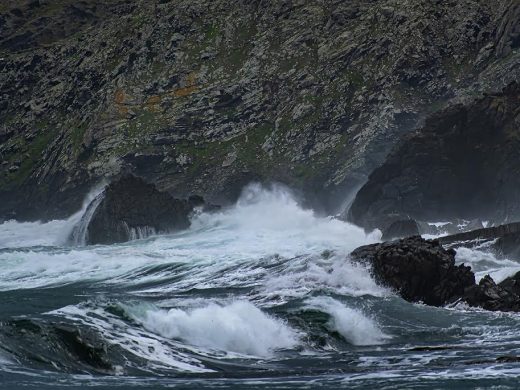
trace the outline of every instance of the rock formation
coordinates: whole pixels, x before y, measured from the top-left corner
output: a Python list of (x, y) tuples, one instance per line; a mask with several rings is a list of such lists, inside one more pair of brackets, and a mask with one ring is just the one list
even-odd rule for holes
[(102, 200), (95, 209), (86, 229), (86, 244), (108, 244), (122, 242), (137, 238), (142, 238), (155, 233), (165, 233), (188, 228), (190, 224), (189, 216), (195, 206), (200, 206), (201, 198), (192, 198), (192, 202), (173, 198), (169, 193), (158, 191), (153, 184), (148, 184), (140, 178), (133, 176), (125, 176), (107, 186), (102, 196)]
[(256, 0), (116, 0), (52, 1), (4, 0), (0, 6), (0, 218), (35, 219), (64, 218), (78, 210), (91, 185), (129, 170), (181, 199), (195, 192), (212, 202), (232, 201), (250, 180), (270, 179), (287, 184), (332, 211), (345, 200), (345, 192), (364, 182), (367, 174), (380, 164), (399, 137), (415, 127), (419, 119), (452, 101), (465, 101), (478, 94), (498, 90), (519, 76), (518, 1), (465, 0), (455, 1), (410, 0), (332, 0), (328, 2)]
[(469, 305), (495, 311), (520, 311), (520, 273), (503, 281), (497, 285), (488, 274), (476, 285), (475, 277), (470, 267), (462, 265), (455, 265), (455, 249), (445, 250), (437, 240), (429, 241), (417, 236), (396, 241), (370, 245), (361, 247), (351, 253), (351, 259), (370, 265), (374, 276), (378, 282), (394, 290), (404, 299), (411, 302), (422, 302), (429, 305), (440, 306), (459, 301), (465, 302)]
[(520, 128), (518, 120), (520, 112), (520, 84), (512, 83), (500, 93), (488, 95), (469, 104), (452, 106), (429, 117), (422, 129), (406, 137), (388, 157), (384, 164), (370, 175), (368, 182), (361, 189), (351, 207), (349, 218), (355, 223), (368, 228), (384, 226), (396, 219), (411, 218), (421, 221), (452, 220), (456, 218), (501, 221), (520, 219)]
[(406, 300), (414, 302), (423, 302), (430, 305), (440, 306), (464, 296), (464, 289), (475, 284), (475, 278), (469, 267), (462, 266), (455, 266), (455, 250), (444, 250), (438, 241), (428, 241), (416, 236), (397, 241), (360, 247), (351, 253), (351, 257), (356, 260), (368, 262), (372, 268), (374, 276), (379, 282), (395, 290)]

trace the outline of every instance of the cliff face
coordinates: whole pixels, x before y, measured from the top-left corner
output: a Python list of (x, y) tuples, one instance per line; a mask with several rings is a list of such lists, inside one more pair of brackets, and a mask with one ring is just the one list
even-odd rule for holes
[(35, 218), (63, 217), (78, 208), (84, 194), (93, 183), (121, 172), (134, 172), (179, 197), (198, 192), (214, 203), (233, 200), (242, 185), (253, 179), (277, 180), (299, 189), (331, 210), (343, 199), (346, 190), (362, 183), (402, 134), (414, 128), (421, 117), (451, 101), (466, 101), (484, 91), (497, 90), (519, 76), (519, 5), (517, 1), (476, 0), (438, 1), (425, 0), (319, 1), (136, 0), (54, 0), (24, 1), (6, 0), (0, 7), (0, 217)]
[(421, 130), (408, 136), (388, 157), (384, 164), (371, 174), (368, 181), (358, 193), (350, 211), (351, 220), (368, 228), (381, 227), (393, 219), (407, 217), (425, 221), (442, 221), (457, 218), (490, 220), (496, 222), (512, 221), (520, 219), (520, 85), (514, 82), (501, 93), (489, 95), (470, 104), (450, 107), (429, 117)]

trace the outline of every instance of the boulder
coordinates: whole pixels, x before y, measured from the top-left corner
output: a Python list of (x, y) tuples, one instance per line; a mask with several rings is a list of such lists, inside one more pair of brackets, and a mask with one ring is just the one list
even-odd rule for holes
[(438, 240), (427, 240), (416, 236), (396, 241), (370, 245), (358, 248), (351, 253), (351, 258), (355, 261), (363, 262), (370, 265), (375, 278), (380, 284), (392, 288), (404, 299), (411, 302), (422, 302), (429, 305), (440, 306), (459, 301), (465, 302), (469, 305), (493, 311), (520, 311), (520, 272), (498, 284), (487, 274), (477, 285), (474, 274), (469, 267), (462, 265), (455, 265), (455, 250), (443, 248)]
[(187, 229), (190, 225), (190, 214), (195, 206), (199, 206), (204, 202), (199, 198), (192, 198), (192, 201), (175, 199), (168, 193), (159, 191), (153, 184), (146, 183), (143, 179), (129, 175), (116, 180), (106, 187), (102, 195), (102, 199), (94, 210), (86, 228), (86, 244), (108, 244), (124, 242), (137, 238), (141, 238), (153, 233), (164, 233)]
[(391, 224), (383, 231), (382, 240), (386, 241), (398, 238), (402, 238), (412, 236), (416, 236), (420, 234), (419, 227), (416, 221), (411, 219), (402, 220), (396, 221)]
[(469, 267), (463, 265), (455, 266), (455, 250), (445, 250), (437, 240), (428, 241), (419, 236), (415, 236), (396, 241), (370, 245), (358, 248), (351, 253), (351, 259), (367, 263), (371, 266), (375, 279), (380, 283), (397, 291), (405, 300), (413, 302), (423, 302), (428, 305), (441, 306), (463, 297), (465, 289), (475, 284), (475, 278)]
[(499, 284), (500, 287), (506, 290), (515, 295), (520, 296), (520, 272), (519, 272), (514, 275), (510, 277), (507, 278), (500, 283)]
[(463, 298), (465, 302), (472, 306), (477, 306), (490, 311), (512, 311), (516, 312), (520, 311), (520, 297), (512, 290), (516, 288), (516, 284), (512, 281), (510, 289), (509, 282), (505, 281), (497, 285), (489, 275), (486, 275), (478, 284), (467, 289)]

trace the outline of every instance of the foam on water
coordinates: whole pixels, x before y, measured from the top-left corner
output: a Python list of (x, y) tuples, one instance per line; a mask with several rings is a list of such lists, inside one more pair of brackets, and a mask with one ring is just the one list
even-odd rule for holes
[(152, 332), (168, 338), (180, 340), (192, 345), (204, 348), (263, 357), (269, 356), (277, 349), (289, 349), (295, 347), (298, 343), (298, 334), (282, 321), (267, 314), (247, 301), (237, 301), (224, 306), (211, 302), (205, 306), (186, 310), (177, 308), (168, 310), (152, 309), (148, 308), (143, 311), (140, 307), (126, 307), (132, 317), (146, 329)]
[(5, 248), (25, 248), (39, 246), (61, 246), (66, 245), (73, 230), (87, 213), (88, 207), (91, 203), (104, 190), (104, 184), (99, 184), (86, 196), (81, 209), (66, 220), (55, 220), (47, 222), (19, 222), (12, 220), (0, 224), (0, 249)]
[(477, 282), (488, 274), (498, 283), (520, 271), (520, 263), (506, 258), (502, 259), (497, 258), (493, 253), (473, 248), (460, 247), (456, 249), (456, 262), (470, 266), (475, 274)]
[[(211, 280), (218, 273), (234, 264), (254, 263), (274, 255), (287, 258), (320, 253), (325, 250), (332, 250), (340, 256), (345, 256), (356, 247), (377, 241), (379, 237), (378, 233), (366, 235), (362, 229), (337, 219), (316, 216), (312, 211), (303, 209), (288, 189), (278, 186), (265, 189), (257, 184), (246, 187), (236, 206), (213, 214), (202, 213), (194, 217), (191, 228), (180, 233), (106, 247), (95, 247), (73, 248), (68, 247), (52, 248), (57, 245), (64, 245), (72, 230), (82, 218), (81, 212), (64, 221), (53, 221), (45, 224), (35, 223), (30, 224), (11, 222), (0, 225), (0, 237), (5, 241), (3, 247), (12, 248), (0, 252), (2, 271), (0, 278), (0, 289), (39, 287), (89, 279), (115, 281), (119, 283), (136, 283), (135, 274), (148, 267), (156, 265), (178, 264), (205, 265), (206, 280)], [(90, 201), (98, 195), (99, 191), (91, 194), (85, 203), (84, 214)], [(48, 248), (16, 250), (16, 248), (42, 245)], [(12, 235), (5, 235), (1, 232), (12, 231)]]
[(329, 314), (331, 318), (328, 324), (329, 328), (339, 333), (349, 342), (354, 345), (359, 346), (379, 345), (392, 338), (383, 332), (377, 322), (365, 315), (364, 313), (357, 309), (350, 308), (333, 298), (320, 296), (309, 299), (306, 302), (308, 308), (319, 310)]
[(135, 328), (99, 307), (93, 308), (86, 304), (68, 306), (45, 314), (65, 318), (75, 323), (86, 326), (90, 329), (94, 329), (102, 335), (105, 342), (111, 345), (120, 347), (139, 358), (146, 360), (151, 368), (168, 368), (184, 372), (195, 372), (200, 373), (213, 371), (204, 366), (199, 360), (180, 351), (183, 347), (159, 336), (151, 333), (145, 333)]

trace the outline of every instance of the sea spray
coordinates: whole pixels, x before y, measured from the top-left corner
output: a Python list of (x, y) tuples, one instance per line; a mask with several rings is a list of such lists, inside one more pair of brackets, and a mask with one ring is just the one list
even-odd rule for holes
[(88, 228), (91, 220), (95, 212), (99, 205), (102, 201), (104, 196), (104, 192), (101, 192), (89, 203), (82, 215), (80, 219), (77, 223), (73, 228), (68, 239), (71, 245), (78, 246), (85, 246), (88, 239)]
[[(19, 222), (12, 220), (0, 224), (0, 248), (26, 248), (40, 246), (64, 246), (69, 243), (72, 235), (78, 237), (72, 241), (80, 243), (87, 227), (83, 228), (86, 224), (81, 222), (86, 222), (86, 215), (91, 214), (95, 211), (95, 207), (90, 206), (97, 201), (105, 187), (105, 182), (94, 187), (86, 196), (81, 209), (65, 220), (54, 220), (47, 222)], [(81, 232), (73, 233), (76, 229), (82, 230)]]

